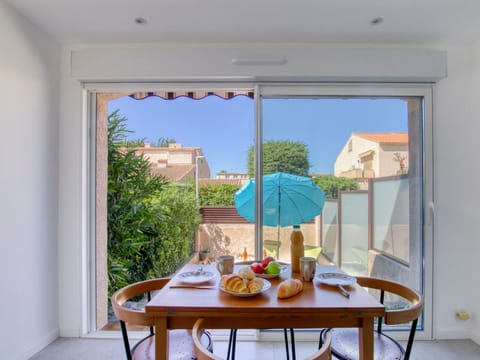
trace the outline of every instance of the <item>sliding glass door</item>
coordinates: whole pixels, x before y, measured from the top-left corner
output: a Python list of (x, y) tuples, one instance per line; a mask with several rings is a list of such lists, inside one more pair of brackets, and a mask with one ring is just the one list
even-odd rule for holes
[[(278, 171), (309, 177), (327, 194), (322, 211), (312, 219), (299, 224), (304, 236), (305, 255), (317, 258), (320, 263), (334, 263), (350, 274), (382, 277), (398, 281), (421, 291), (429, 298), (432, 230), (425, 222), (427, 205), (432, 198), (431, 139), (431, 92), (429, 87), (413, 86), (315, 86), (303, 84), (282, 86), (265, 85), (260, 87), (261, 115), (262, 174), (267, 175)], [(290, 262), (290, 236), (293, 224), (276, 227), (263, 223), (263, 251), (276, 254), (281, 261)], [(427, 306), (421, 327), (429, 332), (430, 314)]]
[[(108, 132), (112, 115), (128, 119), (120, 153), (128, 148), (138, 155), (142, 153), (154, 173), (168, 179), (168, 205), (181, 198), (197, 211), (198, 227), (191, 241), (191, 251), (201, 253), (213, 262), (218, 255), (233, 254), (241, 261), (244, 253), (251, 260), (270, 255), (281, 261), (290, 262), (290, 236), (294, 225), (299, 225), (304, 237), (305, 255), (317, 258), (320, 263), (334, 263), (351, 275), (370, 275), (390, 278), (419, 289), (426, 295), (426, 306), (422, 324), (424, 337), (429, 337), (431, 317), (431, 265), (432, 233), (426, 210), (432, 198), (432, 96), (430, 86), (319, 84), (285, 84), (215, 85), (210, 84), (130, 86), (104, 85), (90, 94), (97, 108), (92, 123), (96, 139), (92, 147), (92, 185), (96, 192), (92, 200), (92, 307), (92, 329), (108, 328), (108, 285), (121, 264), (117, 261), (108, 265), (109, 208), (107, 203), (110, 166), (108, 156)], [(324, 191), (326, 197), (322, 208), (310, 218), (297, 224), (266, 223), (262, 189), (264, 175), (283, 173), (310, 178)], [(252, 217), (246, 218), (240, 214), (234, 200), (234, 193), (251, 180), (255, 180), (252, 196), (255, 204)], [(142, 239), (156, 233), (142, 230)], [(181, 219), (172, 215), (171, 222)], [(176, 222), (172, 228), (185, 225)]]

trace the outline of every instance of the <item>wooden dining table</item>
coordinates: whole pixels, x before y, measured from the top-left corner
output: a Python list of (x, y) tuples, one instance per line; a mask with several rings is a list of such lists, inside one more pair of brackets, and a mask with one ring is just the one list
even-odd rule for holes
[[(300, 278), (300, 274), (292, 274), (288, 267), (279, 277), (267, 280), (272, 284), (269, 289), (251, 297), (234, 296), (219, 289), (220, 277), (214, 265), (205, 265), (187, 264), (176, 274), (164, 288), (159, 291), (145, 307), (145, 312), (155, 319), (155, 360), (168, 360), (168, 329), (191, 329), (197, 319), (201, 317), (209, 319), (209, 328), (222, 329), (320, 328), (327, 327), (359, 327), (359, 351), (361, 360), (373, 360), (373, 351), (374, 317), (383, 316), (385, 311), (384, 306), (364, 289), (357, 285), (346, 287), (351, 297), (345, 297), (337, 287), (322, 284), (316, 279), (312, 282), (304, 282), (304, 290), (297, 295), (286, 299), (277, 299), (277, 286), (281, 281), (291, 277)], [(177, 285), (184, 285), (181, 274), (197, 270), (201, 267), (203, 271), (214, 273), (215, 277), (202, 285), (212, 287), (204, 289), (170, 287)], [(336, 266), (317, 265), (316, 273), (341, 272)], [(234, 270), (238, 272), (238, 264)]]

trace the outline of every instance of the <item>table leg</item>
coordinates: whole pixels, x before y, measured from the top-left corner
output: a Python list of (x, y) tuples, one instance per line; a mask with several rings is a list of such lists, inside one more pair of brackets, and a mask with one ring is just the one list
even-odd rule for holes
[(168, 338), (167, 325), (167, 321), (166, 317), (157, 317), (155, 321), (155, 360), (168, 360), (169, 349)]
[(374, 341), (373, 337), (374, 331), (374, 318), (363, 318), (362, 325), (359, 329), (359, 360), (374, 360)]

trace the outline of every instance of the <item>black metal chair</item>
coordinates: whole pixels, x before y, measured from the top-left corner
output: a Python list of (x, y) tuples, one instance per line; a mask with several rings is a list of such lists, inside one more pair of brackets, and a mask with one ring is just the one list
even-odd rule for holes
[[(377, 328), (374, 335), (374, 359), (382, 360), (397, 359), (408, 360), (410, 356), (419, 317), (423, 309), (424, 301), (423, 297), (416, 291), (397, 282), (371, 277), (357, 277), (357, 281), (359, 285), (366, 288), (379, 290), (380, 298), (380, 302), (386, 306), (386, 312), (384, 317), (378, 319)], [(319, 346), (320, 348), (325, 338), (326, 334), (331, 334), (332, 340), (332, 354), (339, 359), (351, 360), (359, 358), (358, 351), (358, 328), (329, 328), (322, 330), (320, 334)], [(383, 323), (391, 325), (405, 324), (411, 322), (409, 337), (405, 348), (397, 341), (384, 333), (382, 327)], [(386, 301), (386, 294), (393, 294), (403, 299), (400, 304), (397, 300), (396, 305), (390, 308)]]
[[(151, 298), (151, 293), (162, 288), (171, 280), (167, 278), (162, 278), (138, 282), (127, 286), (115, 292), (111, 299), (112, 308), (116, 316), (120, 323), (127, 360), (155, 360), (155, 346), (154, 319), (146, 314), (143, 309), (139, 310), (128, 308), (123, 305), (132, 298), (137, 298), (146, 293), (148, 302)], [(187, 330), (171, 330), (169, 333), (169, 360), (195, 359), (195, 355), (191, 333)], [(149, 334), (143, 338), (131, 348), (128, 335), (127, 324), (132, 325), (136, 325), (149, 328)], [(212, 342), (209, 334), (205, 333), (202, 337), (202, 341), (207, 349), (212, 352)]]

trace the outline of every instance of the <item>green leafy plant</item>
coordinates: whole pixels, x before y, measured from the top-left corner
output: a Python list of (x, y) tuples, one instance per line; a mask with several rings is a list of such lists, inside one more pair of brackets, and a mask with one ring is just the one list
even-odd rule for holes
[(221, 184), (213, 184), (211, 185), (204, 185), (200, 186), (199, 191), (199, 204), (202, 206), (234, 206), (234, 194), (240, 187), (239, 185)]
[[(181, 193), (164, 178), (151, 173), (149, 161), (142, 155), (136, 155), (133, 149), (125, 148), (126, 136), (130, 131), (125, 126), (127, 119), (119, 116), (117, 110), (108, 117), (108, 189), (107, 193), (108, 261), (109, 295), (119, 288), (131, 283), (152, 277), (163, 276), (171, 273), (191, 255), (194, 230), (198, 225), (198, 213), (196, 209), (194, 196), (192, 191)], [(134, 140), (130, 144), (137, 144)]]
[(153, 202), (154, 209), (163, 215), (160, 220), (156, 225), (159, 233), (158, 236), (161, 240), (154, 252), (153, 267), (151, 275), (155, 277), (160, 277), (168, 275), (176, 271), (179, 266), (184, 263), (193, 251), (193, 246), (194, 236), (200, 223), (201, 218), (195, 203), (195, 194), (187, 188), (182, 187), (172, 184), (165, 189)]

